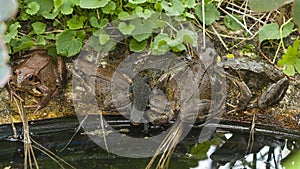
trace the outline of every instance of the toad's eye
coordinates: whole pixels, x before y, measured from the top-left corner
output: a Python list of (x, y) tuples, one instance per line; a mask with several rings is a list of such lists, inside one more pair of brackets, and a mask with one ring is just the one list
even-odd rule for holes
[(33, 81), (33, 76), (31, 75), (28, 76), (29, 81)]
[(28, 78), (29, 81), (34, 82), (39, 82), (39, 81), (38, 77), (33, 75), (29, 75)]

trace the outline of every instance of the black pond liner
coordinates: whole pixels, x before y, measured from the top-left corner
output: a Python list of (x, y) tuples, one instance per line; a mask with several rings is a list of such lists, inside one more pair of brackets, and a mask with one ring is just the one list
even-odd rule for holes
[[(39, 121), (29, 122), (31, 136), (34, 140), (65, 160), (76, 168), (122, 168), (139, 169), (144, 168), (150, 160), (150, 158), (131, 158), (121, 157), (109, 153), (96, 144), (80, 129), (76, 135), (67, 147), (61, 151), (73, 135), (79, 125), (77, 117), (65, 117), (61, 118), (50, 119)], [(249, 133), (250, 124), (223, 121), (217, 124), (208, 124), (208, 127), (217, 127), (216, 133), (231, 133), (232, 137), (223, 144), (214, 145), (214, 153), (210, 156), (215, 161), (210, 161), (209, 168), (217, 168), (222, 165), (229, 164), (234, 165), (236, 161), (241, 159), (248, 153), (245, 153), (248, 147)], [(14, 134), (12, 125), (0, 125), (0, 168), (11, 166), (11, 168), (24, 168), (23, 164), (24, 154), (24, 146), (22, 140), (22, 123), (15, 124), (18, 138), (13, 137)], [(270, 151), (277, 147), (282, 147), (289, 140), (300, 140), (300, 131), (255, 124), (255, 132), (254, 143), (252, 147), (252, 152), (256, 153), (266, 146), (270, 147)], [(206, 160), (210, 157), (198, 157), (199, 155), (192, 154), (192, 159), (190, 155), (190, 150), (198, 144), (198, 137), (201, 130), (200, 126), (195, 125), (186, 137), (177, 147), (170, 162), (170, 168), (190, 168), (197, 167), (200, 160)], [(171, 124), (161, 127), (150, 126), (149, 130), (145, 132), (143, 125), (137, 126), (132, 126), (129, 121), (119, 116), (106, 116), (106, 120), (114, 129), (124, 131), (131, 131), (123, 133), (135, 137), (142, 137), (156, 135), (166, 130)], [(39, 168), (62, 168), (56, 162), (43, 153), (35, 149), (35, 154), (38, 161)], [(91, 128), (100, 125), (97, 123), (90, 123)], [(62, 162), (59, 163), (66, 168), (71, 168)], [(255, 168), (252, 163), (250, 168)], [(272, 156), (273, 151), (268, 153)], [(278, 162), (274, 165), (280, 165)], [(239, 166), (244, 166), (244, 163)]]

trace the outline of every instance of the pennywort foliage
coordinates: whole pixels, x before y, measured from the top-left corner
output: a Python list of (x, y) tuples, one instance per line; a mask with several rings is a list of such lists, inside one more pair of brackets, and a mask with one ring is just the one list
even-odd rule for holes
[[(195, 34), (197, 30), (174, 30), (168, 33), (164, 34), (159, 33), (153, 34), (155, 32), (163, 31), (166, 26), (170, 18), (178, 22), (200, 20), (201, 22), (205, 20), (206, 25), (210, 25), (214, 22), (220, 19), (220, 14), (215, 5), (215, 0), (207, 0), (205, 6), (205, 18), (202, 17), (202, 8), (201, 1), (189, 0), (159, 0), (161, 1), (147, 0), (112, 1), (104, 0), (19, 0), (19, 12), (16, 18), (8, 22), (8, 29), (3, 38), (4, 42), (8, 45), (9, 52), (14, 53), (34, 47), (43, 48), (54, 51), (58, 54), (63, 56), (70, 57), (79, 53), (86, 39), (96, 34), (97, 39), (93, 39), (93, 45), (96, 49), (97, 45), (113, 47), (115, 45), (111, 43), (112, 35), (104, 31), (100, 32), (110, 23), (115, 20), (119, 20), (118, 25), (115, 25), (121, 34), (131, 37), (129, 44), (130, 50), (134, 52), (141, 51), (148, 47), (156, 53), (171, 51), (179, 52), (185, 50), (185, 42), (193, 46), (197, 43), (195, 39)], [(239, 29), (234, 20), (226, 18), (226, 26), (234, 30)], [(165, 18), (160, 18), (162, 13)]]

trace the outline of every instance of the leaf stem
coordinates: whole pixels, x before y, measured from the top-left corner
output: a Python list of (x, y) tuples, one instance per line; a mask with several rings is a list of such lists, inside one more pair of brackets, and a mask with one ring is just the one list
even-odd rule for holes
[(280, 42), (282, 46), (282, 47), (284, 50), (285, 53), (286, 51), (286, 49), (284, 45), (283, 38), (283, 34), (282, 36), (283, 32), (283, 27), (289, 23), (289, 21), (290, 23), (293, 18), (290, 18), (289, 20), (280, 26)]
[[(284, 51), (284, 53), (286, 53), (286, 49), (283, 41), (283, 27), (289, 23), (294, 18), (290, 18), (287, 22), (283, 23), (280, 27), (280, 31), (279, 29), (280, 33), (280, 44), (278, 45), (281, 45)], [(277, 54), (277, 51), (273, 59), (272, 63), (275, 63), (277, 56), (278, 52)]]

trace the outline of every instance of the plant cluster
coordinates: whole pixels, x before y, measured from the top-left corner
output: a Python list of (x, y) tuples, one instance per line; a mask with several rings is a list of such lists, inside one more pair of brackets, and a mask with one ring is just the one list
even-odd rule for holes
[(294, 42), (293, 46), (289, 46), (285, 53), (282, 57), (282, 59), (278, 61), (278, 65), (281, 66), (285, 66), (285, 68), (283, 71), (284, 73), (288, 75), (293, 76), (295, 75), (295, 71), (296, 69), (299, 74), (300, 72), (300, 50), (299, 46), (300, 40), (297, 38)]
[(282, 39), (290, 35), (294, 30), (294, 24), (290, 21), (292, 20), (300, 27), (300, 14), (299, 16), (300, 8), (300, 0), (262, 0), (258, 1), (254, 0), (249, 0), (249, 4), (252, 9), (259, 11), (269, 11), (277, 9), (284, 5), (289, 3), (293, 3), (292, 11), (293, 17), (284, 23), (280, 26), (276, 23), (270, 23), (265, 25), (261, 29), (258, 34), (259, 41), (260, 43), (265, 40), (270, 39), (281, 39), (280, 43), (283, 47), (285, 53), (282, 57), (278, 62), (278, 66), (283, 67), (283, 72), (290, 76), (295, 76), (295, 69), (300, 74), (300, 56), (299, 39), (296, 39), (293, 46), (289, 46), (287, 50), (285, 48)]
[[(46, 48), (53, 53), (68, 57), (73, 56), (79, 53), (83, 45), (83, 41), (93, 35), (99, 39), (94, 39), (92, 44), (96, 47), (105, 45), (112, 46), (110, 39), (112, 39), (111, 35), (102, 30), (112, 21), (117, 20), (121, 21), (116, 26), (120, 32), (124, 35), (132, 37), (129, 43), (130, 50), (134, 52), (143, 50), (148, 44), (152, 50), (159, 53), (171, 50), (178, 52), (186, 49), (183, 43), (188, 43), (193, 46), (197, 44), (196, 37), (196, 31), (183, 29), (178, 31), (175, 30), (175, 34), (169, 33), (153, 35), (153, 33), (163, 29), (169, 24), (168, 19), (172, 18), (179, 22), (186, 21), (192, 21), (198, 18), (202, 21), (202, 5), (193, 0), (175, 0), (167, 1), (139, 0), (119, 1), (97, 0), (34, 0), (19, 0), (20, 7), (18, 16), (13, 20), (8, 23), (9, 29), (3, 38), (9, 47), (10, 53), (13, 53), (36, 46)], [(219, 19), (220, 14), (215, 5), (211, 4), (215, 1), (208, 1), (205, 7), (206, 16), (204, 22), (208, 25)], [(239, 28), (229, 16), (225, 21), (230, 29), (237, 29)], [(165, 14), (166, 20), (160, 17), (161, 14)]]

